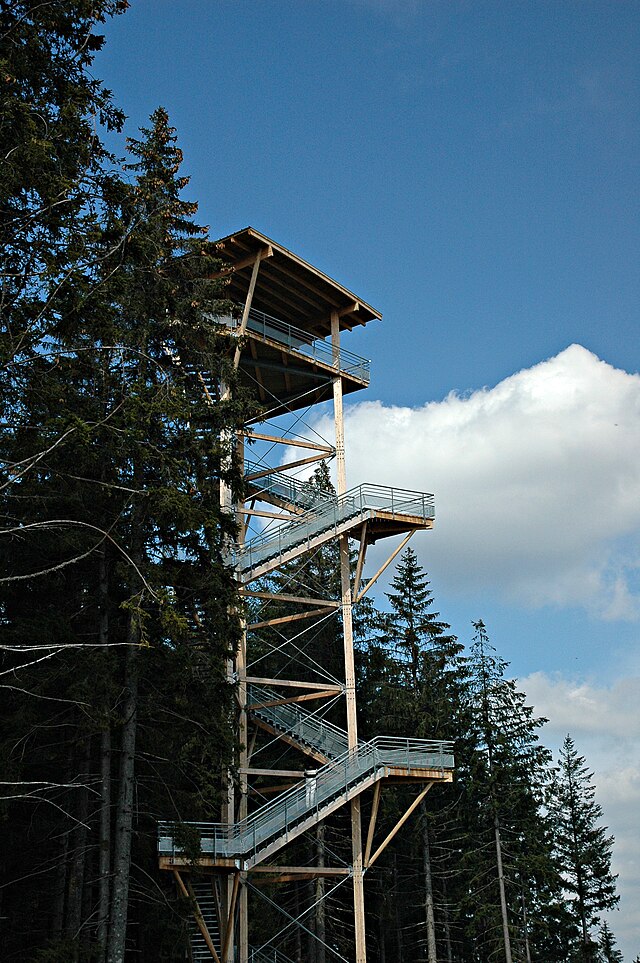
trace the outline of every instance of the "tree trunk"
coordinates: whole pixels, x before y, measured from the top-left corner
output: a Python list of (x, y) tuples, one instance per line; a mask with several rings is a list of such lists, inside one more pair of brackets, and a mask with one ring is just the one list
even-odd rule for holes
[(75, 802), (77, 825), (72, 835), (73, 851), (67, 893), (67, 904), (64, 934), (67, 939), (74, 942), (74, 961), (78, 959), (79, 943), (79, 933), (82, 922), (82, 905), (88, 837), (87, 823), (88, 817), (88, 790), (86, 785), (89, 774), (90, 752), (90, 739), (87, 738), (79, 761), (80, 767), (76, 780), (83, 785), (78, 790)]
[(64, 924), (65, 902), (67, 883), (68, 853), (70, 832), (66, 832), (62, 836), (60, 842), (60, 852), (55, 874), (52, 914), (52, 923), (51, 934), (54, 941), (62, 938)]
[[(97, 940), (99, 945), (98, 963), (105, 963), (108, 942), (110, 886), (111, 850), (111, 728), (108, 689), (104, 699), (103, 710), (105, 714), (101, 736), (100, 751), (100, 805), (98, 875), (98, 915)], [(109, 640), (109, 622), (108, 593), (109, 587), (106, 549), (105, 545), (100, 557), (99, 578), (99, 643), (105, 647)], [(106, 647), (103, 651), (103, 660), (108, 667), (109, 661)]]
[(397, 858), (394, 851), (392, 864), (393, 880), (394, 918), (395, 926), (397, 955), (396, 958), (397, 963), (403, 963), (404, 956), (403, 949), (403, 936), (402, 921), (400, 911), (400, 900), (399, 885), (397, 867)]
[(528, 929), (528, 917), (526, 905), (524, 889), (521, 890), (521, 895), (523, 918), (524, 941), (525, 955), (525, 959), (526, 963), (532, 963)]
[(420, 806), (421, 810), (423, 859), (425, 898), (425, 921), (427, 941), (427, 957), (428, 963), (437, 963), (437, 955), (435, 929), (431, 860), (426, 806), (423, 801)]
[[(316, 963), (326, 963), (326, 951), (325, 947), (326, 937), (326, 906), (324, 898), (325, 894), (325, 877), (317, 876), (315, 884), (315, 897), (316, 901), (315, 914), (315, 932), (318, 939), (316, 946)], [(319, 823), (316, 832), (316, 845), (317, 867), (325, 867), (325, 823)]]
[(449, 911), (449, 907), (446, 876), (443, 880), (443, 917), (445, 941), (446, 953), (446, 959), (447, 963), (453, 963), (453, 959), (451, 935), (451, 928)]
[(122, 733), (118, 796), (116, 809), (111, 910), (107, 957), (108, 963), (124, 963), (126, 936), (132, 837), (137, 717), (139, 628), (136, 614), (132, 612), (129, 616), (128, 643), (125, 659), (125, 671), (124, 718)]
[[(98, 920), (97, 935), (99, 948), (98, 955), (98, 963), (106, 963), (109, 934), (109, 909), (111, 858), (111, 726), (108, 684), (108, 650), (104, 647), (103, 655), (107, 688), (104, 698), (104, 712), (103, 727), (100, 739), (100, 820), (98, 850)], [(105, 544), (100, 555), (100, 564), (98, 574), (98, 593), (99, 607), (98, 638), (101, 646), (107, 646), (109, 641), (109, 572), (107, 564), (107, 549)]]
[(506, 963), (512, 963), (509, 927), (508, 923), (507, 906), (502, 859), (502, 852), (499, 821), (497, 812), (494, 817), (494, 828), (495, 834), (496, 856), (498, 875), (504, 944), (505, 958)]
[(100, 762), (101, 766), (100, 799), (99, 853), (98, 866), (98, 925), (97, 932), (99, 947), (99, 963), (104, 963), (106, 956), (108, 937), (110, 886), (111, 842), (111, 730), (107, 722), (101, 734), (101, 751)]

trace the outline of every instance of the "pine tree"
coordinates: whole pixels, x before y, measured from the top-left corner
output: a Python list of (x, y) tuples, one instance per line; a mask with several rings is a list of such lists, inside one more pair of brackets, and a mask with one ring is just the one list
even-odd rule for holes
[(623, 955), (616, 947), (616, 941), (605, 920), (601, 926), (600, 933), (599, 944), (600, 960), (604, 963), (623, 963)]
[(551, 909), (558, 901), (559, 879), (552, 860), (550, 835), (543, 808), (543, 793), (549, 777), (550, 753), (540, 745), (537, 731), (545, 720), (535, 718), (514, 681), (504, 678), (507, 665), (490, 645), (484, 624), (480, 621), (474, 624), (476, 632), (471, 650), (470, 666), (478, 742), (471, 759), (464, 809), (470, 837), (464, 856), (470, 878), (467, 929), (480, 955), (498, 954), (509, 963), (514, 958), (531, 956), (545, 931), (552, 927), (556, 918)]
[(598, 824), (603, 815), (602, 809), (595, 801), (595, 788), (584, 758), (578, 754), (571, 736), (567, 735), (560, 752), (559, 765), (556, 779), (550, 791), (548, 803), (553, 820), (555, 847), (569, 904), (581, 934), (581, 958), (587, 963), (594, 961), (596, 949), (591, 933), (602, 911), (613, 908), (619, 900), (616, 891), (616, 876), (611, 873), (611, 856), (614, 838), (607, 835), (607, 828)]
[[(365, 691), (372, 732), (429, 738), (459, 740), (463, 730), (466, 676), (462, 645), (449, 632), (449, 627), (433, 609), (433, 598), (427, 576), (412, 549), (403, 552), (387, 596), (391, 610), (377, 617), (377, 635), (370, 641), (366, 654)], [(398, 862), (383, 860), (378, 871), (389, 873), (399, 901), (389, 923), (396, 929), (395, 953), (426, 954), (426, 960), (435, 961), (439, 952), (447, 954), (451, 943), (451, 925), (447, 878), (453, 872), (455, 821), (452, 817), (453, 794), (441, 789), (421, 802), (411, 835), (394, 844), (400, 851), (403, 874), (399, 875)], [(401, 791), (395, 794), (393, 805), (387, 802), (387, 818), (394, 820), (410, 802), (409, 795)]]

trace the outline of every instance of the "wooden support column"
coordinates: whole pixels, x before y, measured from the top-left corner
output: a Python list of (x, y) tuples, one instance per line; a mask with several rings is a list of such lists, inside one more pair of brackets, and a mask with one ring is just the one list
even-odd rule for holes
[[(357, 749), (357, 731), (355, 673), (353, 645), (352, 602), (348, 535), (342, 535), (339, 540), (341, 576), (343, 631), (345, 670), (345, 682), (348, 746), (353, 752)], [(355, 963), (366, 963), (366, 939), (364, 905), (362, 838), (361, 825), (361, 803), (359, 795), (351, 801), (352, 856), (355, 938)], [(345, 452), (342, 380), (340, 373), (340, 315), (334, 310), (331, 314), (331, 331), (333, 364), (336, 371), (333, 382), (334, 418), (336, 443), (337, 491), (338, 497), (347, 491)]]
[[(235, 916), (235, 911), (240, 885), (240, 873), (235, 873), (233, 877), (233, 882), (231, 888), (223, 946), (222, 947), (222, 963), (233, 963), (234, 958), (233, 945), (233, 939)], [(244, 963), (248, 960), (248, 948), (245, 950), (244, 957), (240, 946), (240, 960)]]
[[(239, 768), (246, 771), (248, 763), (247, 742), (246, 685), (241, 681), (238, 688), (239, 710)], [(238, 336), (242, 337), (246, 331), (261, 260), (272, 254), (272, 248), (268, 247), (258, 253), (254, 262), (240, 326), (238, 330)], [(248, 958), (248, 907), (246, 886), (242, 885), (239, 900), (239, 952), (241, 961)], [(246, 675), (246, 623), (243, 623), (241, 639), (234, 663), (228, 664), (227, 673), (232, 679), (238, 676), (242, 680)], [(240, 778), (240, 795), (237, 818), (242, 819), (247, 815), (248, 789), (246, 775)], [(234, 794), (232, 781), (228, 778), (228, 799), (224, 821), (231, 825), (236, 819)], [(233, 510), (231, 493), (228, 487), (221, 482), (220, 489), (220, 503), (223, 510), (229, 511)], [(232, 888), (230, 879), (227, 886), (227, 908), (234, 906), (238, 896), (237, 887), (240, 881), (236, 876)], [(241, 511), (242, 505), (234, 507), (239, 525), (238, 545), (243, 544), (246, 528)], [(235, 457), (244, 459), (244, 435), (235, 437)], [(223, 956), (228, 952), (233, 959), (233, 926), (230, 927), (225, 943), (230, 939), (230, 947), (224, 951)], [(236, 371), (239, 366), (241, 355), (241, 348), (238, 344), (234, 353), (233, 366)], [(221, 385), (221, 400), (230, 400), (231, 391), (228, 385)]]
[[(241, 746), (239, 756), (239, 768), (247, 770), (247, 751), (246, 684), (241, 682), (238, 690), (239, 706), (239, 741)], [(246, 330), (261, 259), (271, 254), (271, 247), (258, 253), (254, 263), (238, 335), (242, 336)], [(243, 624), (242, 637), (234, 659), (227, 662), (227, 676), (230, 682), (238, 674), (241, 679), (246, 675), (246, 624)], [(240, 900), (239, 951), (242, 959), (246, 959), (248, 954), (248, 931), (247, 890), (243, 885)], [(223, 821), (230, 825), (236, 820), (234, 791), (232, 778), (227, 776), (227, 801)], [(234, 510), (230, 488), (221, 481), (220, 486), (220, 505), (223, 510), (229, 512)], [(238, 818), (243, 818), (247, 811), (247, 783), (245, 775), (241, 780)], [(232, 888), (230, 879), (226, 888), (226, 904), (235, 906), (237, 895), (236, 879)], [(242, 544), (246, 530), (243, 517), (240, 513), (241, 505), (234, 508), (240, 527), (238, 544)], [(235, 451), (231, 457), (244, 457), (244, 437), (235, 436)], [(221, 388), (221, 401), (227, 401), (232, 397), (229, 385), (222, 383)], [(241, 355), (241, 347), (237, 346), (234, 353), (233, 366), (237, 371)], [(232, 943), (227, 951), (233, 958), (233, 926), (227, 935)]]

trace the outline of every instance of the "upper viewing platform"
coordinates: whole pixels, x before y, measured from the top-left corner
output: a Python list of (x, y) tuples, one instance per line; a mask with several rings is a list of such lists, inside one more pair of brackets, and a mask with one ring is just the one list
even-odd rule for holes
[(333, 380), (339, 370), (343, 394), (362, 389), (369, 384), (369, 361), (335, 344), (333, 336), (382, 318), (381, 314), (346, 288), (271, 239), (249, 227), (218, 241), (217, 247), (224, 266), (217, 276), (228, 278), (227, 296), (238, 306), (234, 316), (221, 319), (232, 332), (247, 339), (238, 362), (244, 382), (252, 386), (271, 415), (293, 410), (326, 400), (331, 397)]

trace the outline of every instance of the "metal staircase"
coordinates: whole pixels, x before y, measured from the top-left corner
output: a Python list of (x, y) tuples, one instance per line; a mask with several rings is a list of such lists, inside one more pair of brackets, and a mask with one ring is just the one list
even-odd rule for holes
[[(315, 509), (318, 504), (326, 500), (327, 494), (316, 490), (309, 484), (275, 469), (270, 469), (260, 464), (249, 461), (245, 463), (245, 474), (247, 478), (247, 486), (251, 495), (262, 500), (293, 511), (305, 512)], [(251, 475), (261, 475), (262, 477), (252, 480)]]
[[(452, 744), (447, 742), (390, 737), (377, 737), (350, 750), (346, 749), (346, 733), (291, 704), (265, 707), (256, 703), (251, 710), (258, 717), (298, 740), (302, 750), (306, 744), (320, 751), (329, 761), (308, 778), (261, 807), (244, 819), (231, 825), (208, 823), (189, 823), (200, 832), (202, 857), (217, 860), (235, 860), (247, 870), (265, 859), (377, 781), (390, 775), (428, 777), (427, 772), (441, 778), (453, 770)], [(173, 837), (173, 824), (164, 823), (159, 826), (159, 854), (166, 856), (181, 856)], [(277, 694), (268, 689), (252, 687), (251, 698), (270, 703)]]
[(321, 755), (327, 761), (339, 758), (348, 750), (348, 741), (346, 731), (293, 703), (274, 705), (268, 704), (280, 698), (279, 693), (266, 687), (250, 685), (247, 694), (249, 711), (256, 720), (266, 725), (272, 733), (286, 736), (294, 742), (303, 753), (310, 749)]
[(326, 496), (316, 502), (313, 508), (294, 520), (234, 548), (229, 555), (229, 560), (235, 567), (242, 581), (248, 582), (286, 563), (301, 553), (350, 530), (368, 520), (382, 515), (392, 521), (409, 517), (423, 522), (435, 518), (433, 495), (376, 485), (366, 484), (352, 489), (341, 496)]
[[(220, 951), (220, 943), (219, 922), (216, 902), (210, 881), (204, 882), (195, 881), (192, 886), (194, 898), (197, 902), (198, 908), (213, 943), (216, 948)], [(191, 959), (193, 963), (211, 963), (211, 954), (207, 946), (205, 939), (195, 921), (191, 919), (190, 924)]]

